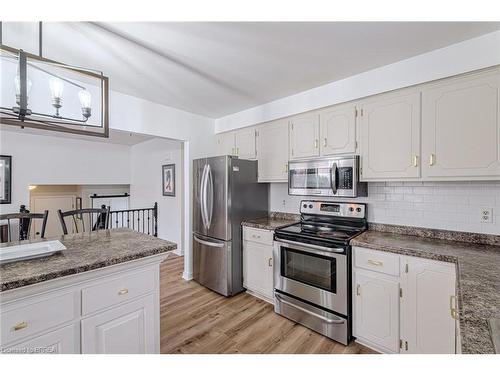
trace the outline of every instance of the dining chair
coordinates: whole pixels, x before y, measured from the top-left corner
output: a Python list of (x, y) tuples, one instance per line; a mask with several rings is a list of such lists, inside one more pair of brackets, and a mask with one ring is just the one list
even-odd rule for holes
[(30, 239), (31, 233), (31, 224), (34, 219), (42, 219), (41, 231), (39, 233), (41, 238), (45, 238), (45, 233), (46, 227), (49, 211), (45, 209), (44, 213), (32, 213), (24, 212), (16, 213), (0, 214), (0, 221), (7, 221), (7, 241), (11, 243), (12, 239), (11, 220), (19, 220), (19, 224), (20, 223), (25, 220), (28, 220), (28, 224), (25, 231), (24, 229), (26, 227), (19, 225), (20, 231), (19, 236), (19, 240)]
[[(71, 216), (75, 227), (75, 232), (79, 234), (78, 223), (80, 221), (82, 228), (82, 232), (85, 232), (85, 224), (84, 215), (88, 215), (88, 224), (90, 230), (108, 229), (110, 212), (110, 207), (103, 206), (100, 208), (87, 208), (79, 209), (63, 212), (59, 208), (58, 214), (63, 232), (66, 236), (68, 233), (68, 229), (64, 218)], [(93, 223), (94, 216), (96, 219), (95, 223)]]

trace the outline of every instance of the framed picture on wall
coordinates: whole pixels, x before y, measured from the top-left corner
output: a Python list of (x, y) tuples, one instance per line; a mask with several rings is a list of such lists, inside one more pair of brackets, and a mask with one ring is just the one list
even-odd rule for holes
[(163, 165), (162, 168), (162, 186), (163, 196), (175, 196), (175, 164), (169, 164), (167, 165)]
[(12, 173), (12, 156), (0, 155), (0, 204), (10, 204), (11, 200), (12, 180), (11, 181)]

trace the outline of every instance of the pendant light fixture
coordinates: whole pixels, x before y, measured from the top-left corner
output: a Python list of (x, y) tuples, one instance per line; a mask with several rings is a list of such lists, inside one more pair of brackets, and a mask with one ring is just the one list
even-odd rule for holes
[[(2, 95), (0, 95), (0, 123), (9, 125), (59, 131), (92, 136), (105, 137), (109, 136), (108, 94), (109, 88), (108, 78), (99, 71), (72, 66), (47, 59), (42, 56), (42, 23), (39, 21), (39, 54), (35, 55), (3, 44), (2, 35), (2, 24), (0, 21), (0, 67), (2, 86)], [(13, 82), (11, 96), (9, 93), (8, 81)]]

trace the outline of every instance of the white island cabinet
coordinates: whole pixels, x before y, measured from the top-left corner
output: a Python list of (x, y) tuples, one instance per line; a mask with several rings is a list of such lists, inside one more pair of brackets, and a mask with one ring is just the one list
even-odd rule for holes
[(384, 353), (433, 354), (451, 354), (457, 352), (457, 326), (456, 293), (455, 289), (456, 277), (455, 264), (374, 250), (360, 247), (353, 247), (353, 313), (354, 317), (353, 334), (359, 342)]
[(159, 263), (167, 257), (168, 252), (73, 275), (61, 277), (31, 285), (4, 291), (0, 295), (0, 348), (3, 353), (99, 353), (105, 354), (124, 353), (160, 353), (159, 296)]

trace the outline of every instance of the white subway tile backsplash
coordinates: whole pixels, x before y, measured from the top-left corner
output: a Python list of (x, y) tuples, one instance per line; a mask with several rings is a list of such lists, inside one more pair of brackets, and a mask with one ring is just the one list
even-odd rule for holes
[[(372, 222), (400, 225), (406, 225), (439, 229), (454, 230), (492, 234), (500, 234), (500, 181), (467, 181), (461, 182), (452, 181), (448, 182), (374, 182), (368, 184), (368, 197), (353, 199), (326, 199), (345, 202), (354, 201), (368, 204), (368, 219)], [(289, 196), (286, 183), (272, 183), (270, 190), (270, 210), (294, 213), (298, 213), (301, 199), (324, 199), (326, 198), (312, 197)], [(492, 210), (493, 223), (481, 223), (480, 208), (488, 208)]]

